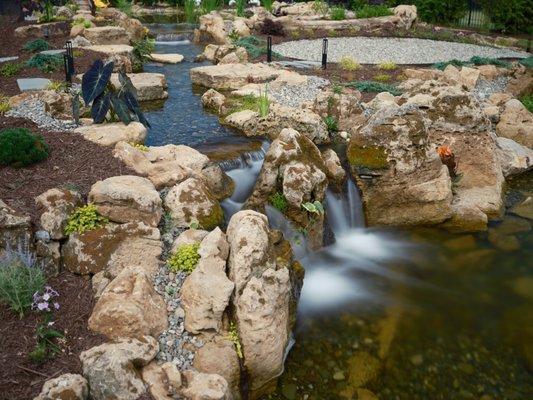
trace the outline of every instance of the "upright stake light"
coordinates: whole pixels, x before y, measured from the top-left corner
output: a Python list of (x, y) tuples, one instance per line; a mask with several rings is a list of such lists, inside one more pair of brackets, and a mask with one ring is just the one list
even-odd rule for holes
[(269, 36), (267, 38), (267, 62), (269, 62), (269, 64), (272, 60), (272, 38), (273, 37)]
[(75, 74), (74, 63), (72, 45), (71, 41), (67, 41), (65, 45), (65, 52), (63, 55), (65, 75), (66, 82), (70, 84), (72, 83), (72, 76)]
[(328, 41), (327, 37), (323, 39), (322, 56), (322, 69), (326, 69), (327, 63), (328, 42)]

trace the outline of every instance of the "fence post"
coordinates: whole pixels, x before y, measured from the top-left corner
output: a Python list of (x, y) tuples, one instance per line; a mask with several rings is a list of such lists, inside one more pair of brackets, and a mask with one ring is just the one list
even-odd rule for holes
[(468, 23), (468, 27), (470, 27), (471, 26), (472, 12), (473, 7), (472, 0), (468, 0), (469, 8)]
[(269, 64), (272, 60), (272, 37), (269, 35), (267, 38), (267, 61)]

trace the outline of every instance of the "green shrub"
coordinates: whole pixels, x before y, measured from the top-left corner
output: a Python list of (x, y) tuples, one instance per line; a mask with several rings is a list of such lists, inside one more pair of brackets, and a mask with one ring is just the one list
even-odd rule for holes
[(524, 58), (520, 60), (519, 61), (520, 64), (523, 65), (528, 68), (533, 68), (533, 56), (529, 56), (531, 57)]
[(352, 87), (362, 92), (372, 92), (376, 93), (383, 92), (388, 92), (395, 96), (400, 95), (402, 93), (399, 89), (392, 85), (378, 82), (370, 81), (360, 81), (348, 83), (344, 86)]
[(419, 16), (423, 21), (433, 23), (452, 23), (457, 21), (463, 17), (466, 13), (468, 8), (468, 2), (464, 0), (416, 0), (416, 4)]
[(327, 115), (323, 120), (326, 125), (329, 132), (338, 132), (338, 122), (336, 118), (330, 115)]
[(108, 219), (104, 217), (99, 214), (96, 208), (93, 204), (89, 204), (82, 207), (78, 207), (69, 218), (66, 225), (65, 230), (65, 234), (69, 235), (75, 232), (79, 234), (102, 227), (108, 223)]
[(45, 40), (40, 38), (27, 42), (23, 47), (24, 50), (34, 52), (45, 51), (49, 49), (50, 47), (49, 43)]
[(530, 95), (526, 95), (520, 98), (520, 100), (523, 104), (529, 111), (533, 113), (533, 94), (528, 94)]
[(339, 62), (341, 69), (348, 71), (354, 71), (360, 69), (360, 65), (357, 61), (357, 60), (350, 56), (343, 56)]
[(473, 65), (493, 65), (506, 68), (510, 67), (510, 63), (502, 60), (491, 58), (481, 57), (477, 56), (473, 56), (469, 61), (462, 61), (454, 59), (447, 61), (435, 63), (432, 67), (440, 70), (444, 70), (448, 65), (452, 65), (459, 68), (464, 66)]
[(75, 26), (80, 25), (87, 29), (91, 27), (92, 25), (91, 21), (84, 19), (86, 18), (81, 17), (76, 19), (72, 22), (72, 26)]
[(377, 17), (388, 16), (394, 14), (390, 10), (386, 5), (366, 5), (362, 7), (355, 10), (356, 18), (362, 19), (363, 18), (372, 18)]
[(133, 69), (137, 72), (142, 71), (144, 63), (151, 59), (151, 54), (155, 48), (155, 40), (146, 37), (133, 43), (133, 54), (134, 58), (133, 65)]
[(168, 259), (167, 263), (171, 271), (175, 272), (182, 271), (189, 273), (193, 271), (197, 264), (200, 258), (198, 251), (201, 243), (193, 243), (191, 244), (186, 244), (179, 246), (176, 252)]
[(200, 12), (203, 16), (203, 14), (207, 14), (220, 8), (220, 1), (218, 0), (202, 0), (201, 3), (200, 8)]
[(339, 85), (334, 85), (332, 89), (334, 94), (338, 94), (339, 95), (343, 94), (344, 90), (343, 86)]
[(61, 55), (53, 54), (36, 54), (26, 62), (26, 66), (33, 67), (37, 68), (43, 72), (48, 73), (54, 72), (62, 68), (63, 64), (63, 58)]
[(32, 305), (34, 293), (43, 290), (45, 283), (45, 279), (43, 271), (37, 263), (35, 257), (27, 251), (20, 248), (16, 251), (8, 248), (0, 259), (0, 301), (8, 305), (11, 310), (16, 313), (22, 318)]
[[(257, 58), (267, 53), (266, 41), (257, 37), (252, 35), (245, 37), (241, 38), (234, 41), (233, 44), (238, 47), (243, 47), (247, 50), (248, 54), (252, 59)], [(279, 53), (272, 52), (273, 57), (281, 57)]]
[(23, 68), (23, 64), (19, 63), (4, 63), (0, 68), (0, 75), (4, 77), (11, 77), (17, 75)]
[(501, 31), (511, 33), (521, 32), (531, 34), (533, 33), (533, 5), (531, 0), (481, 0), (481, 2), (489, 16), (492, 23), (495, 28)]
[(9, 111), (11, 108), (10, 102), (8, 97), (4, 96), (0, 93), (0, 115), (2, 115)]
[(271, 205), (275, 208), (282, 213), (283, 213), (287, 210), (289, 205), (287, 200), (283, 193), (277, 192), (276, 192), (269, 196), (268, 200)]
[(333, 20), (342, 20), (346, 19), (346, 11), (344, 7), (342, 6), (335, 6), (330, 9), (330, 18)]
[(12, 128), (0, 131), (0, 165), (17, 167), (21, 167), (33, 164), (41, 161), (47, 158), (49, 149), (42, 136), (36, 135), (24, 128)]
[(324, 16), (327, 15), (328, 11), (329, 11), (329, 7), (326, 1), (322, 0), (314, 0), (313, 5), (312, 7), (315, 12)]

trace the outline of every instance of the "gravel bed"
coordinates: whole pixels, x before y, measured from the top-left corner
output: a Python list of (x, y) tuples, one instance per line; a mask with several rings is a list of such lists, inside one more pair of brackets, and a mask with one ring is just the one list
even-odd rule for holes
[(50, 114), (46, 113), (45, 108), (45, 104), (39, 100), (31, 100), (22, 102), (17, 106), (13, 108), (5, 114), (8, 117), (15, 117), (29, 119), (40, 127), (43, 128), (55, 131), (71, 131), (77, 127), (73, 121), (64, 121), (53, 118)]
[[(169, 327), (158, 338), (160, 348), (158, 353), (156, 359), (163, 362), (172, 362), (181, 370), (191, 369), (194, 359), (194, 352), (189, 350), (203, 346), (203, 342), (185, 330), (184, 325), (184, 318), (185, 314), (180, 301), (180, 291), (187, 274), (181, 271), (176, 273), (171, 272), (165, 262), (160, 267), (154, 279), (154, 289), (163, 297), (167, 307), (167, 311)], [(163, 244), (163, 250), (162, 259), (167, 260), (170, 255), (170, 250), (174, 241), (186, 229), (174, 227), (169, 216), (165, 214), (159, 227)], [(160, 191), (160, 196), (163, 202), (170, 189), (166, 188)]]
[(504, 92), (505, 89), (510, 79), (509, 77), (501, 76), (493, 80), (479, 79), (475, 87), (472, 92), (477, 99), (481, 101), (487, 100), (492, 94), (499, 92)]
[[(373, 64), (385, 61), (390, 61), (400, 64), (427, 64), (454, 59), (466, 61), (475, 56), (495, 58), (521, 58), (529, 56), (529, 54), (508, 49), (460, 43), (411, 38), (379, 38), (357, 37), (346, 37), (344, 38), (329, 38), (328, 61), (337, 63), (344, 56), (351, 56), (361, 63), (366, 64)], [(286, 57), (315, 61), (321, 61), (322, 45), (322, 38), (313, 40), (302, 40), (286, 42), (272, 46), (274, 51)]]
[(323, 87), (328, 85), (329, 81), (323, 78), (313, 76), (309, 76), (307, 85), (285, 85), (279, 88), (274, 89), (274, 88), (269, 89), (269, 94), (279, 103), (287, 106), (298, 107), (304, 102), (314, 100)]

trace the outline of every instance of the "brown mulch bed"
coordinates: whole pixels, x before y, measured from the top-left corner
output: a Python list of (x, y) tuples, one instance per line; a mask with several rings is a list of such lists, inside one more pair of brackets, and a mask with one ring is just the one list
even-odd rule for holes
[(50, 148), (50, 156), (42, 162), (34, 165), (22, 168), (0, 167), (0, 198), (18, 211), (30, 214), (35, 223), (38, 216), (35, 201), (35, 197), (51, 188), (58, 187), (74, 188), (85, 196), (95, 182), (112, 176), (134, 174), (136, 173), (127, 167), (119, 160), (112, 155), (112, 149), (95, 144), (84, 139), (79, 135), (67, 132), (51, 132), (37, 127), (33, 122), (18, 118), (0, 117), (0, 130), (13, 127), (20, 127), (29, 128), (32, 132), (42, 134)]
[[(20, 58), (8, 63), (23, 63), (30, 59), (34, 54), (30, 52), (23, 50), (23, 46), (32, 39), (15, 37), (14, 30), (20, 26), (27, 25), (28, 23), (13, 22), (13, 17), (0, 16), (0, 57), (15, 56), (16, 54)], [(65, 81), (65, 76), (63, 66), (57, 71), (50, 73), (43, 72), (36, 68), (25, 67), (13, 77), (6, 77), (0, 76), (0, 94), (11, 96), (21, 94), (17, 84), (17, 79), (22, 78), (47, 78), (53, 81), (57, 81), (61, 82)], [(105, 57), (100, 53), (84, 49), (74, 49), (75, 54), (74, 63), (76, 74), (84, 73), (96, 59)], [(62, 49), (70, 36), (66, 35), (59, 37), (55, 37), (47, 39), (52, 49)]]
[(89, 331), (87, 327), (87, 322), (94, 304), (90, 279), (63, 272), (59, 277), (49, 279), (48, 284), (59, 293), (60, 310), (54, 313), (55, 328), (64, 333), (65, 339), (60, 341), (61, 353), (39, 365), (34, 363), (28, 359), (28, 353), (32, 351), (36, 345), (35, 332), (36, 326), (41, 323), (41, 316), (35, 312), (29, 312), (22, 320), (4, 305), (0, 303), (0, 341), (1, 345), (0, 360), (0, 400), (29, 400), (38, 395), (45, 381), (65, 373), (81, 373), (80, 353), (105, 341), (102, 336)]

